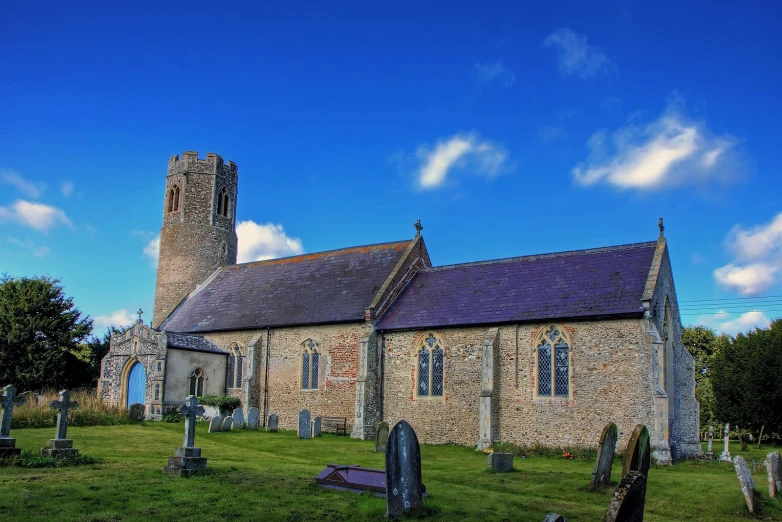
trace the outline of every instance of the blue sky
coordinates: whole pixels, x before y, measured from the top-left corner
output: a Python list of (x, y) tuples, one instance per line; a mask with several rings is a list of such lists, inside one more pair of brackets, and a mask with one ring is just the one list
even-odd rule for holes
[(777, 123), (782, 117), (779, 58), (782, 49), (773, 6), (704, 3), (555, 3), (531, 7), (515, 2), (447, 3), (395, 2), (382, 6), (294, 1), (276, 4), (138, 2), (122, 8), (105, 3), (16, 3), (6, 6), (0, 48), (0, 268), (12, 276), (46, 274), (60, 278), (77, 305), (100, 326), (125, 322), (138, 307), (151, 311), (154, 294), (155, 241), (160, 227), (167, 158), (187, 150), (214, 152), (239, 165), (240, 250), (244, 260), (410, 238), (418, 217), (435, 265), (655, 240), (658, 216), (664, 216), (684, 322), (735, 332), (782, 315), (782, 300), (745, 298), (782, 295), (782, 206)]

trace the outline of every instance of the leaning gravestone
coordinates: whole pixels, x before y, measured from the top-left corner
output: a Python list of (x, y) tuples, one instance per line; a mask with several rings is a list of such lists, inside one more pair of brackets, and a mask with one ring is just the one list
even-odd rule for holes
[(399, 516), (420, 506), (425, 491), (421, 476), (421, 466), (420, 447), (415, 431), (406, 421), (402, 420), (394, 426), (389, 435), (386, 457), (386, 517), (392, 517)]
[(755, 514), (758, 501), (753, 478), (745, 459), (741, 455), (733, 457), (733, 460), (736, 472), (748, 509), (751, 514)]
[(232, 416), (233, 420), (233, 426), (238, 429), (242, 429), (245, 425), (245, 421), (244, 410), (240, 407), (233, 410)]
[(267, 417), (266, 430), (268, 432), (277, 432), (278, 430), (279, 419), (277, 414), (272, 414)]
[(308, 409), (304, 409), (299, 412), (298, 421), (298, 437), (301, 439), (310, 439), (312, 434), (311, 429), (311, 415)]
[(247, 429), (257, 430), (259, 426), (259, 412), (258, 408), (252, 407), (248, 409), (247, 422)]
[(193, 395), (189, 395), (180, 411), (185, 416), (184, 429), (184, 436), (183, 447), (176, 448), (176, 452), (174, 457), (169, 457), (168, 466), (162, 469), (163, 472), (177, 477), (188, 476), (206, 469), (208, 459), (201, 457), (201, 449), (195, 446), (196, 417), (204, 414), (204, 408), (198, 405), (198, 401), (197, 397)]
[(782, 490), (782, 470), (780, 464), (780, 456), (779, 452), (772, 452), (767, 455), (765, 462), (766, 468), (767, 468), (769, 493), (770, 498), (775, 498)]
[(51, 401), (50, 407), (58, 410), (57, 419), (57, 425), (56, 438), (48, 440), (48, 447), (40, 450), (40, 455), (55, 457), (78, 454), (78, 450), (73, 447), (73, 441), (67, 438), (68, 412), (78, 408), (78, 403), (70, 400), (70, 392), (66, 390), (62, 390), (59, 394), (59, 401)]
[(622, 472), (624, 477), (631, 471), (639, 471), (647, 478), (651, 462), (651, 457), (649, 433), (645, 425), (639, 424), (632, 433), (625, 451)]
[(597, 457), (590, 484), (590, 489), (595, 489), (597, 486), (610, 484), (611, 472), (618, 435), (617, 427), (614, 422), (609, 422), (604, 428), (600, 436)]
[(375, 432), (375, 439), (374, 450), (377, 454), (377, 452), (385, 452), (387, 445), (389, 433), (389, 427), (387, 422), (383, 421), (377, 425)]
[(645, 499), (647, 481), (646, 476), (638, 471), (631, 471), (623, 477), (615, 491), (604, 518), (604, 522), (643, 522)]
[(20, 406), (27, 400), (23, 393), (18, 399), (15, 394), (16, 390), (12, 384), (4, 388), (0, 394), (0, 405), (3, 409), (2, 419), (0, 422), (0, 458), (17, 456), (21, 454), (21, 449), (15, 447), (15, 439), (10, 437), (10, 432), (12, 421), (13, 410), (15, 406)]
[(213, 433), (221, 431), (222, 418), (219, 414), (211, 418), (208, 429), (208, 433)]
[(145, 417), (145, 406), (140, 403), (135, 403), (130, 405), (129, 410), (129, 418), (134, 421), (139, 422), (143, 421)]
[(230, 431), (233, 429), (233, 418), (230, 416), (228, 416), (223, 419), (220, 429), (220, 430), (225, 432)]
[(321, 436), (322, 428), (322, 419), (320, 416), (316, 416), (312, 423), (312, 436), (315, 437), (319, 437)]

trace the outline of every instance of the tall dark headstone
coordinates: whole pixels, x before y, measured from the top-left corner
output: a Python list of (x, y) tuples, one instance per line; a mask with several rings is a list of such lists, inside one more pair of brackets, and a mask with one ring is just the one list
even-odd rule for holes
[(16, 389), (12, 384), (4, 388), (0, 393), (0, 406), (3, 410), (2, 418), (0, 421), (0, 458), (17, 456), (21, 454), (21, 449), (15, 447), (15, 439), (10, 437), (10, 432), (12, 421), (13, 410), (15, 406), (21, 406), (26, 400), (25, 396), (16, 397)]
[(267, 417), (266, 430), (268, 432), (278, 432), (278, 424), (279, 422), (277, 414), (272, 414)]
[(606, 485), (610, 483), (613, 462), (618, 435), (617, 427), (613, 422), (609, 422), (604, 428), (600, 437), (597, 457), (590, 484), (590, 489), (593, 489), (600, 485)]
[(310, 439), (312, 436), (311, 419), (311, 415), (308, 409), (304, 409), (299, 412), (298, 421), (298, 437), (301, 439)]
[(649, 432), (645, 425), (639, 424), (632, 433), (625, 451), (622, 472), (623, 476), (627, 475), (630, 471), (639, 471), (647, 478), (651, 462), (651, 456)]
[(604, 518), (604, 522), (643, 522), (646, 488), (647, 483), (646, 476), (638, 471), (631, 471), (623, 477), (615, 491)]
[(386, 453), (386, 517), (395, 517), (420, 507), (425, 490), (422, 482), (420, 448), (416, 433), (406, 421), (402, 420), (394, 426), (389, 435)]

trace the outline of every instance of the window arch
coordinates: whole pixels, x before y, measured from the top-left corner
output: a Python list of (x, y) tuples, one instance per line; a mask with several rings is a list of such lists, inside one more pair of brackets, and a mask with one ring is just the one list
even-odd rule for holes
[(190, 379), (190, 395), (202, 396), (204, 394), (205, 384), (206, 377), (204, 372), (201, 368), (196, 368), (191, 372)]
[(433, 334), (431, 333), (425, 337), (419, 346), (416, 353), (417, 372), (416, 393), (418, 397), (442, 397), (444, 393), (444, 353), (442, 342)]
[(169, 189), (168, 200), (168, 212), (174, 212), (179, 210), (180, 196), (180, 190), (178, 185), (174, 185)]
[(319, 381), (319, 365), (320, 353), (318, 344), (311, 339), (309, 339), (302, 344), (301, 371), (301, 389), (318, 389)]
[(230, 199), (227, 188), (223, 188), (218, 195), (217, 208), (217, 214), (224, 217), (228, 217), (229, 215)]
[(540, 335), (536, 344), (537, 372), (537, 397), (570, 397), (570, 343), (561, 328), (552, 325), (545, 328)]
[(227, 385), (228, 388), (241, 388), (242, 384), (243, 368), (243, 362), (244, 358), (238, 346), (234, 345), (229, 349)]

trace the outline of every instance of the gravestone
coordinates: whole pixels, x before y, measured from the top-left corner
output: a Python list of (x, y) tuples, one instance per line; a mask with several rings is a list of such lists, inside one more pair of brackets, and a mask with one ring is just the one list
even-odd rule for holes
[(509, 472), (513, 470), (513, 453), (495, 452), (488, 453), (488, 467), (491, 472)]
[(386, 517), (393, 517), (402, 515), (406, 512), (417, 509), (421, 504), (425, 490), (421, 477), (421, 466), (420, 447), (415, 431), (406, 421), (402, 420), (394, 426), (389, 435), (386, 457)]
[(23, 400), (25, 404), (31, 405), (35, 405), (39, 404), (38, 400), (38, 396), (35, 392), (31, 391), (26, 391), (21, 393), (16, 396), (20, 399)]
[(13, 410), (15, 406), (21, 406), (26, 400), (25, 396), (16, 397), (16, 389), (12, 384), (4, 388), (0, 394), (0, 405), (3, 409), (2, 419), (0, 422), (0, 458), (17, 456), (21, 454), (21, 449), (15, 447), (15, 439), (10, 437), (10, 431), (12, 422)]
[(748, 509), (751, 514), (755, 514), (758, 501), (753, 478), (750, 470), (744, 458), (740, 455), (733, 458), (734, 465), (736, 472)]
[(278, 432), (278, 427), (279, 420), (277, 414), (272, 414), (267, 417), (266, 430), (268, 432)]
[(233, 418), (230, 416), (228, 416), (223, 419), (221, 426), (219, 430), (224, 432), (231, 431), (233, 428)]
[(298, 437), (301, 439), (307, 439), (311, 438), (312, 433), (311, 428), (311, 415), (308, 409), (304, 409), (299, 412), (298, 421)]
[(544, 522), (567, 522), (566, 518), (560, 515), (553, 513), (549, 513), (543, 521)]
[(375, 431), (375, 437), (374, 452), (385, 452), (387, 445), (389, 433), (389, 427), (387, 422), (383, 421), (378, 423), (377, 427)]
[(248, 409), (247, 422), (247, 429), (257, 430), (259, 426), (259, 412), (258, 408), (252, 407)]
[(211, 418), (208, 429), (208, 433), (213, 433), (221, 431), (222, 418), (219, 414)]
[(648, 430), (645, 425), (639, 423), (634, 430), (628, 442), (628, 445), (625, 451), (622, 470), (623, 476), (627, 475), (630, 471), (640, 471), (646, 478), (651, 462), (651, 456), (649, 434)]
[(765, 464), (767, 469), (769, 494), (770, 498), (776, 498), (782, 490), (782, 470), (780, 462), (780, 456), (779, 452), (772, 452), (767, 454)]
[(134, 421), (139, 422), (143, 421), (145, 417), (145, 408), (144, 404), (139, 403), (135, 403), (130, 405), (129, 410), (129, 415), (130, 419)]
[(604, 517), (604, 522), (643, 522), (646, 488), (647, 483), (646, 476), (638, 471), (631, 471), (623, 477), (615, 492)]
[(233, 420), (233, 427), (239, 429), (245, 427), (245, 421), (244, 410), (240, 407), (233, 410), (232, 416)]
[(720, 461), (732, 462), (732, 458), (729, 451), (729, 443), (730, 427), (729, 423), (725, 423), (724, 441), (724, 445), (723, 450), (719, 458), (719, 462)]
[(322, 419), (320, 416), (316, 416), (312, 423), (312, 435), (313, 437), (317, 437), (321, 436), (322, 428)]
[(713, 459), (714, 455), (713, 454), (712, 446), (713, 442), (713, 426), (709, 426), (708, 431), (708, 439), (707, 450), (704, 457), (708, 458)]
[(594, 489), (600, 485), (606, 485), (610, 483), (613, 462), (618, 435), (618, 429), (614, 422), (609, 422), (604, 428), (600, 436), (597, 456), (595, 465), (590, 483), (590, 489)]
[(57, 428), (55, 438), (48, 441), (48, 447), (40, 450), (41, 455), (55, 457), (78, 454), (78, 450), (73, 447), (73, 441), (67, 438), (68, 412), (78, 408), (78, 403), (70, 400), (70, 392), (66, 390), (59, 391), (59, 400), (50, 402), (50, 408), (58, 410), (57, 419)]
[(183, 446), (176, 448), (175, 456), (168, 459), (168, 466), (162, 469), (163, 472), (173, 476), (179, 477), (188, 476), (204, 470), (207, 466), (207, 459), (201, 456), (201, 449), (195, 446), (196, 417), (204, 414), (204, 408), (198, 405), (198, 401), (197, 397), (193, 395), (189, 395), (186, 400), (180, 411), (185, 418), (184, 427), (184, 435)]

